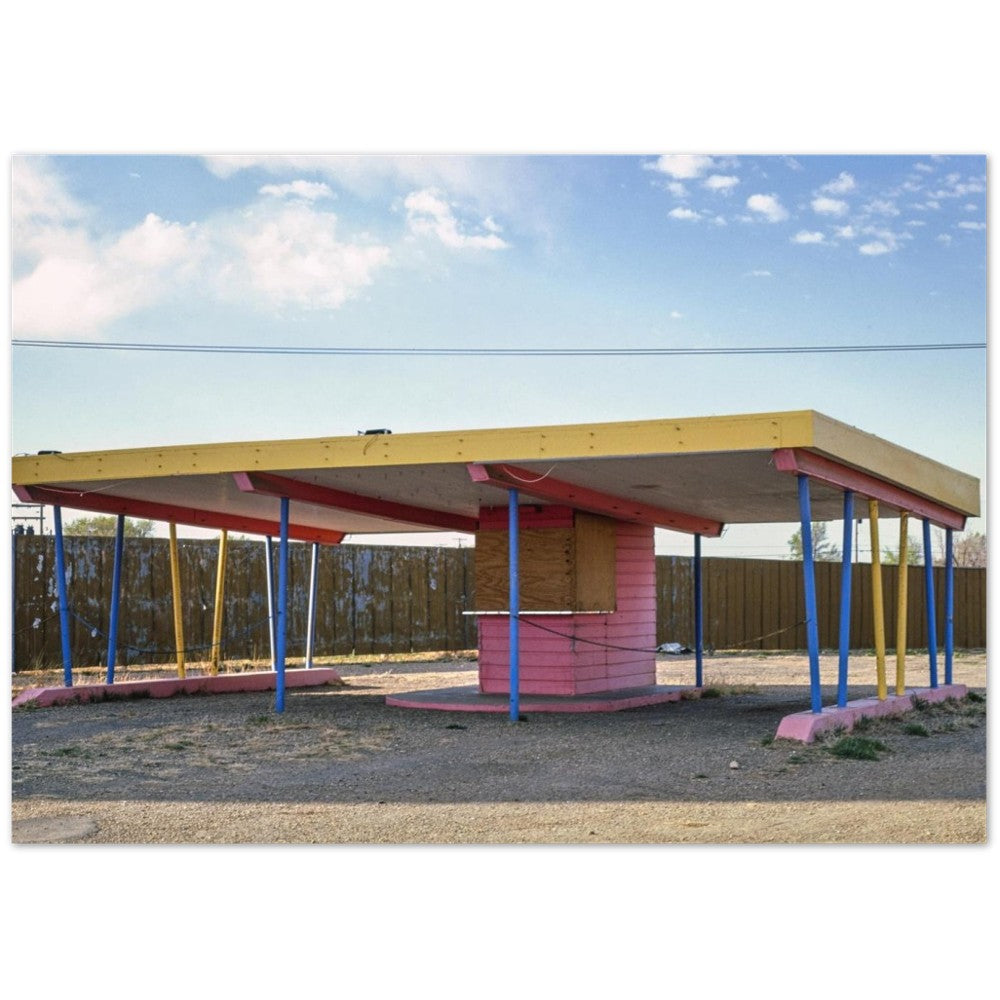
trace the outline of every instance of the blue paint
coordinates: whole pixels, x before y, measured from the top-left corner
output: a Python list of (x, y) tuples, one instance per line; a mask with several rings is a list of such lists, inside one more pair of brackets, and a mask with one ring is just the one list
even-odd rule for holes
[(316, 603), (317, 599), (319, 543), (315, 541), (312, 545), (310, 576), (310, 584), (305, 667), (308, 669), (313, 667), (313, 661), (316, 621)]
[(808, 477), (801, 474), (798, 478), (798, 494), (800, 511), (807, 636), (810, 672), (811, 710), (815, 713), (822, 712), (822, 702), (820, 686), (818, 626), (811, 526), (811, 507)]
[(703, 684), (703, 608), (702, 585), (701, 534), (694, 533), (694, 610), (696, 687), (701, 688)]
[(272, 536), (265, 536), (265, 563), (267, 598), (271, 667), (272, 671), (276, 669), (276, 634), (274, 577)]
[(17, 544), (18, 533), (12, 533), (11, 574), (11, 673), (16, 672), (16, 613), (17, 609), (16, 586)]
[(515, 722), (519, 721), (519, 516), (518, 504), (519, 496), (517, 488), (508, 490), (509, 572), (509, 661), (510, 665), (509, 680), (510, 721)]
[(931, 548), (931, 526), (929, 520), (924, 519), (923, 524), (924, 567), (925, 587), (925, 607), (927, 620), (928, 653), (929, 659), (930, 681), (930, 687), (935, 690), (938, 686), (937, 669), (937, 638), (933, 567), (933, 560)]
[(845, 707), (847, 703), (847, 691), (851, 617), (853, 508), (854, 493), (846, 490), (843, 502), (843, 532), (840, 609), (839, 626), (839, 657), (837, 703), (839, 707)]
[(124, 528), (125, 516), (120, 514), (117, 518), (114, 555), (110, 616), (109, 625), (106, 682), (111, 685), (114, 681), (119, 613), (121, 576), (124, 541)]
[(283, 712), (285, 700), (285, 665), (287, 622), (288, 533), (289, 529), (289, 499), (283, 496), (280, 501), (281, 508), (278, 571), (276, 640), (276, 712)]
[(945, 644), (945, 684), (952, 684), (952, 677), (954, 638), (954, 568), (953, 545), (953, 530), (949, 528), (946, 532), (945, 575), (945, 597), (946, 619)]
[(62, 654), (64, 674), (64, 686), (72, 688), (72, 659), (70, 639), (70, 627), (63, 537), (61, 507), (54, 506), (54, 523), (56, 558), (56, 569)]

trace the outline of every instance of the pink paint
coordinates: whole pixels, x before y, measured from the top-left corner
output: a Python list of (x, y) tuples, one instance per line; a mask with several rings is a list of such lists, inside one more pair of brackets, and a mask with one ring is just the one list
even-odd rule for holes
[[(276, 672), (262, 672), (119, 682), (112, 684), (81, 685), (70, 687), (32, 688), (21, 692), (12, 702), (12, 708), (24, 706), (45, 707), (70, 703), (145, 697), (164, 698), (180, 694), (212, 694), (268, 691), (276, 688)], [(285, 688), (309, 687), (343, 683), (339, 674), (332, 668), (285, 670)]]
[(849, 732), (859, 719), (867, 717), (873, 718), (898, 715), (914, 710), (914, 700), (930, 703), (939, 703), (950, 698), (961, 699), (967, 695), (966, 685), (954, 684), (934, 688), (911, 689), (906, 695), (891, 695), (880, 702), (876, 697), (849, 702), (842, 708), (834, 706), (824, 708), (819, 714), (807, 711), (785, 716), (779, 724), (775, 737), (809, 743), (813, 742), (818, 735), (841, 728)]
[[(520, 699), (520, 710), (525, 713), (569, 713), (618, 711), (700, 697), (700, 689), (679, 687), (651, 687), (594, 696), (557, 697), (550, 698), (543, 695), (525, 696)], [(507, 713), (510, 709), (507, 696), (481, 694), (474, 687), (465, 687), (416, 692), (387, 696), (385, 704), (397, 707), (459, 712)]]
[[(616, 611), (608, 614), (579, 614), (552, 616), (521, 615), (520, 633), (520, 695), (573, 696), (655, 685), (656, 599), (654, 538), (652, 526), (618, 522), (616, 537)], [(479, 619), (479, 669), (480, 693), (509, 695), (509, 622), (505, 616), (485, 616)], [(581, 639), (608, 645), (595, 645)]]

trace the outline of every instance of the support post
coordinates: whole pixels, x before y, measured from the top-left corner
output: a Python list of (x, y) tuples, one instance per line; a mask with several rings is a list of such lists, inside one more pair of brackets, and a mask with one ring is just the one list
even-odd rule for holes
[(227, 529), (222, 529), (220, 534), (219, 541), (213, 624), (212, 651), (210, 671), (212, 675), (218, 675), (221, 656), (221, 642), (224, 612), (224, 595), (226, 566), (228, 542), (228, 533)]
[(879, 509), (877, 500), (869, 500), (869, 515), (871, 546), (871, 566), (874, 636), (876, 663), (877, 696), (880, 701), (887, 699), (887, 688), (885, 658), (885, 641), (884, 608), (881, 569), (881, 556), (879, 544)]
[(946, 531), (945, 561), (945, 685), (951, 685), (953, 681), (954, 615), (954, 572), (953, 531), (949, 527)]
[(11, 566), (11, 674), (15, 673), (17, 669), (17, 631), (16, 626), (17, 604), (17, 544), (18, 534), (15, 530), (12, 534)]
[(278, 575), (276, 646), (276, 712), (284, 712), (285, 694), (285, 663), (287, 628), (287, 593), (289, 526), (289, 499), (283, 496), (280, 501), (281, 506)]
[(305, 667), (310, 670), (313, 666), (313, 661), (315, 638), (317, 592), (318, 586), (318, 566), (319, 544), (314, 542), (312, 546), (310, 572), (309, 602), (307, 620), (307, 631)]
[(928, 653), (929, 657), (930, 687), (935, 690), (938, 686), (937, 665), (937, 635), (933, 567), (933, 560), (931, 548), (931, 525), (929, 520), (925, 519), (923, 525), (924, 568), (925, 582), (925, 600), (927, 620)]
[(274, 574), (272, 536), (265, 536), (265, 563), (270, 651), (272, 671), (276, 669), (276, 635)]
[(70, 626), (62, 522), (60, 506), (54, 506), (54, 524), (57, 586), (64, 679), (64, 686), (72, 688), (72, 658), (70, 638)]
[(106, 675), (106, 684), (113, 684), (116, 664), (117, 637), (119, 616), (121, 576), (124, 542), (124, 515), (118, 515), (116, 527), (110, 612), (108, 636), (108, 645)]
[(509, 573), (509, 713), (510, 721), (515, 722), (519, 721), (519, 514), (518, 506), (519, 492), (515, 487), (508, 490)]
[(703, 684), (703, 607), (702, 584), (701, 533), (694, 533), (694, 620), (695, 642), (695, 679), (696, 687), (701, 688)]
[(169, 522), (169, 539), (174, 627), (178, 677), (183, 679), (186, 675), (185, 662), (185, 650), (180, 572), (176, 527), (176, 522)]
[(854, 492), (845, 490), (843, 501), (843, 533), (839, 629), (839, 651), (837, 705), (842, 708), (847, 704), (848, 670), (849, 660), (851, 613), (852, 575), (852, 532)]
[(897, 596), (896, 645), (896, 684), (895, 693), (899, 696), (905, 694), (905, 670), (907, 636), (908, 588), (908, 514), (904, 510), (900, 514), (898, 561)]
[(798, 489), (803, 557), (803, 568), (807, 637), (810, 671), (811, 710), (815, 713), (822, 712), (822, 698), (820, 685), (818, 625), (811, 525), (811, 506), (808, 477), (801, 474), (798, 478)]

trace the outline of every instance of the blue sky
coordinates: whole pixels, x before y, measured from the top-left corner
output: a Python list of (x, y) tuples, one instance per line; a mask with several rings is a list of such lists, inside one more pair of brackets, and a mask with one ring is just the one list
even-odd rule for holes
[[(457, 156), (16, 156), (13, 161), (13, 332), (16, 339), (365, 347), (728, 347), (982, 342), (986, 339), (986, 158), (974, 155), (650, 155)], [(133, 353), (14, 347), (12, 452), (95, 449), (176, 443), (349, 434), (370, 426), (405, 431), (686, 416), (812, 407), (986, 480), (986, 351), (746, 357), (526, 358), (271, 357)], [(706, 554), (783, 556), (789, 529), (733, 528)], [(658, 550), (687, 552), (689, 541), (662, 534)]]

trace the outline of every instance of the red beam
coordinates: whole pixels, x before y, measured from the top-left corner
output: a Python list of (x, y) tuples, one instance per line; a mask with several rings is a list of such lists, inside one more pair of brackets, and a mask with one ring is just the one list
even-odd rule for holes
[(964, 530), (966, 517), (958, 512), (908, 490), (820, 455), (800, 449), (778, 449), (773, 452), (774, 467), (779, 471), (808, 476), (813, 479), (846, 491), (851, 491), (930, 521), (940, 527)]
[(721, 534), (723, 526), (720, 522), (607, 494), (509, 465), (487, 465), (472, 463), (467, 466), (473, 482), (487, 483), (505, 489), (515, 488), (528, 495), (571, 506), (575, 508), (633, 523), (648, 524), (717, 538)]
[(270, 473), (243, 472), (233, 474), (238, 487), (245, 492), (281, 497), (321, 506), (362, 513), (392, 521), (426, 526), (446, 530), (476, 533), (479, 521), (475, 518), (357, 494)]
[[(198, 527), (237, 531), (260, 535), (279, 536), (281, 527), (278, 521), (111, 495), (103, 492), (84, 492), (55, 487), (14, 485), (13, 490), (23, 502), (47, 504), (100, 513), (119, 514)], [(289, 524), (289, 538), (301, 541), (337, 544), (346, 536), (343, 532), (301, 525)]]

